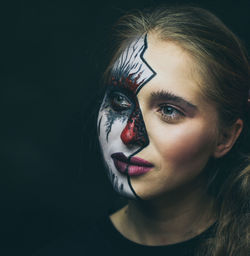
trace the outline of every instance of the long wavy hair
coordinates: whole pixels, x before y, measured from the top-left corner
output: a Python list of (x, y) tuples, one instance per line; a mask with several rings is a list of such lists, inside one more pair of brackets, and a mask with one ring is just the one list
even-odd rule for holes
[(220, 128), (229, 127), (239, 118), (243, 120), (244, 126), (240, 136), (231, 150), (224, 156), (218, 159), (210, 159), (206, 169), (208, 176), (207, 190), (213, 197), (217, 207), (217, 227), (215, 236), (205, 241), (201, 246), (197, 255), (228, 256), (243, 256), (250, 255), (250, 116), (249, 103), (250, 71), (247, 53), (239, 39), (232, 31), (225, 26), (221, 20), (207, 10), (198, 7), (186, 6), (171, 7), (161, 6), (157, 8), (140, 11), (134, 11), (123, 16), (114, 27), (115, 40), (114, 55), (105, 73), (106, 79), (114, 62), (131, 40), (146, 33), (153, 32), (162, 40), (174, 42), (188, 52), (196, 60), (198, 70), (205, 82), (199, 85), (203, 96), (215, 105), (219, 114)]

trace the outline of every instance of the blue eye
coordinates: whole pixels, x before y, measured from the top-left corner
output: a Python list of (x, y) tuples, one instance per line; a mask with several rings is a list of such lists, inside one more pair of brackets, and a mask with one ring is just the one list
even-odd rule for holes
[(117, 111), (121, 111), (130, 109), (131, 105), (131, 103), (125, 95), (117, 92), (115, 92), (110, 95), (110, 104), (113, 110)]
[(164, 106), (166, 107), (162, 107), (162, 113), (166, 115), (172, 115), (175, 111), (175, 109), (174, 108), (169, 106)]
[(163, 120), (164, 121), (174, 122), (179, 120), (184, 117), (184, 114), (180, 111), (173, 107), (169, 105), (162, 105), (158, 108), (160, 109), (156, 112), (159, 112), (161, 116), (161, 117)]

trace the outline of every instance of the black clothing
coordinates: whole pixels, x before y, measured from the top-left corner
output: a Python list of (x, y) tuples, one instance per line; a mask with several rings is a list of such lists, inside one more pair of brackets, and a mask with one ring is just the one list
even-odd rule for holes
[(135, 243), (127, 239), (117, 231), (108, 217), (104, 217), (87, 231), (74, 232), (68, 237), (60, 240), (34, 255), (35, 256), (86, 256), (105, 255), (112, 256), (110, 255), (123, 256), (127, 255), (146, 256), (146, 255), (155, 256), (161, 255), (168, 256), (193, 256), (200, 243), (214, 234), (216, 224), (213, 225), (201, 234), (189, 240), (171, 245), (161, 246), (146, 246)]

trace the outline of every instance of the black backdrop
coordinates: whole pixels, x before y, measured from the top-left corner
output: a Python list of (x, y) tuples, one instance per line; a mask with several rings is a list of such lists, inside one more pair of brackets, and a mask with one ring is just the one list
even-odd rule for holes
[[(120, 204), (119, 198), (114, 193), (105, 175), (94, 138), (95, 130), (94, 109), (96, 105), (96, 93), (101, 75), (109, 57), (108, 42), (111, 26), (123, 12), (131, 9), (144, 7), (164, 2), (154, 0), (98, 1), (46, 1), (20, 1), (8, 1), (0, 6), (1, 36), (1, 71), (1, 107), (0, 131), (1, 167), (0, 178), (0, 255), (29, 255), (39, 247), (61, 234), (100, 216)], [(248, 50), (250, 41), (250, 6), (249, 1), (164, 1), (170, 3), (193, 3), (209, 9), (221, 18), (244, 42)]]

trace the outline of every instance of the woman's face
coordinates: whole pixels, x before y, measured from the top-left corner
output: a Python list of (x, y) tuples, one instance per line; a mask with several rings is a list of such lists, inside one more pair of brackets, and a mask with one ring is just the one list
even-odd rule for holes
[(158, 197), (174, 190), (189, 186), (201, 173), (215, 149), (215, 143), (217, 136), (217, 113), (214, 106), (205, 101), (201, 96), (199, 85), (202, 81), (195, 69), (196, 64), (189, 54), (173, 42), (162, 41), (152, 34), (134, 40), (124, 51), (114, 64), (106, 93), (98, 117), (98, 130), (100, 144), (110, 179), (116, 191), (125, 196), (132, 198), (148, 199)]

